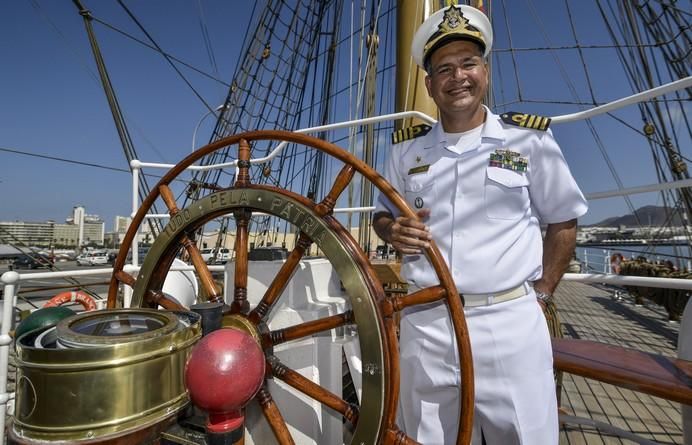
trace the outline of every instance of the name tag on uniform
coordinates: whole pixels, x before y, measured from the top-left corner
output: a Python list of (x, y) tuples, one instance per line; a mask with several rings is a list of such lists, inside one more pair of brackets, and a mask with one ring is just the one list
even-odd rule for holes
[(420, 166), (412, 168), (408, 171), (408, 175), (412, 175), (420, 173), (424, 173), (428, 171), (430, 167), (430, 165), (423, 165), (421, 166)]

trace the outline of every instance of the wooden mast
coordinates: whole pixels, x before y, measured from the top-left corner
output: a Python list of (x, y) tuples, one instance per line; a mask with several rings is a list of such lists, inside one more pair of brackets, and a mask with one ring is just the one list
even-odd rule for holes
[[(397, 4), (397, 16), (396, 97), (395, 112), (417, 110), (437, 119), (437, 108), (431, 98), (428, 96), (424, 81), (426, 74), (413, 60), (410, 53), (411, 43), (416, 30), (430, 14), (439, 8), (439, 2), (434, 2), (430, 0), (399, 0)], [(416, 120), (408, 119), (396, 122), (397, 129), (420, 123)]]

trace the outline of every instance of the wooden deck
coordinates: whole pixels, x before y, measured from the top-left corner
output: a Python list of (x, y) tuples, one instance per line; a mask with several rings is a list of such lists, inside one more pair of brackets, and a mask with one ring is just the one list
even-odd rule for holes
[[(621, 300), (616, 299), (612, 289), (572, 282), (562, 282), (556, 293), (564, 337), (592, 340), (675, 357), (679, 324), (668, 323), (664, 308), (652, 304), (635, 306), (632, 298), (623, 293)], [(610, 424), (659, 444), (683, 444), (680, 404), (576, 376), (564, 374), (561, 405), (568, 415), (582, 417)], [(560, 445), (601, 444), (631, 444), (635, 442), (602, 432), (592, 427), (565, 423), (561, 428)]]

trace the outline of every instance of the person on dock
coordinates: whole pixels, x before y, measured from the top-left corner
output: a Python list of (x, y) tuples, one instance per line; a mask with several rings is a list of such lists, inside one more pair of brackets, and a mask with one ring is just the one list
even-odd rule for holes
[[(419, 28), (412, 43), (413, 59), (427, 71), (426, 88), (439, 109), (440, 121), (431, 128), (418, 127), (393, 146), (383, 174), (417, 212), (418, 218), (405, 218), (382, 194), (379, 198), (373, 226), (380, 237), (404, 255), (402, 271), (412, 291), (437, 284), (435, 273), (422, 253), (434, 239), (449, 267), (464, 304), (473, 355), (475, 394), (473, 444), (506, 445), (553, 445), (558, 443), (558, 422), (550, 338), (545, 318), (536, 299), (550, 299), (569, 262), (575, 247), (577, 218), (587, 212), (587, 205), (548, 126), (549, 119), (521, 113), (494, 114), (481, 103), (488, 89), (489, 73), (486, 58), (492, 47), (492, 28), (486, 16), (478, 10), (466, 5), (447, 7), (431, 15)], [(443, 302), (409, 308), (402, 317), (400, 331), (401, 384), (398, 424), (407, 435), (426, 445), (455, 443), (459, 414), (459, 366), (451, 323)], [(547, 224), (545, 239), (541, 236), (540, 223)]]

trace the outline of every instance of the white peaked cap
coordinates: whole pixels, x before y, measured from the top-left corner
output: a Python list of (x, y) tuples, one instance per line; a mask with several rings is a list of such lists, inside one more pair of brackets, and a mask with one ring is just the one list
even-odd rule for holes
[(424, 63), (426, 59), (435, 49), (452, 40), (468, 40), (476, 42), (484, 49), (483, 56), (487, 57), (491, 49), (493, 40), (493, 34), (490, 22), (486, 15), (480, 10), (468, 5), (452, 5), (439, 10), (426, 19), (416, 32), (413, 39), (411, 50), (414, 61), (420, 66), (424, 68)]

